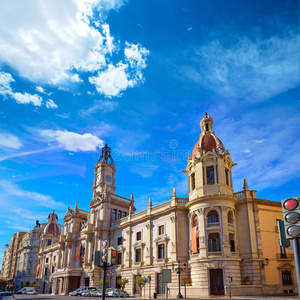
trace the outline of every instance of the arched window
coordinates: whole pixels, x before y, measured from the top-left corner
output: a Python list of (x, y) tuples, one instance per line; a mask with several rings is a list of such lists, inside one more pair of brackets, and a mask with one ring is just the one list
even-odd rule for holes
[(219, 219), (217, 211), (214, 210), (210, 211), (207, 215), (207, 222), (208, 224), (213, 223), (219, 223)]
[(231, 224), (235, 223), (234, 222), (233, 218), (233, 214), (232, 211), (229, 211), (227, 215), (228, 219), (228, 223)]
[(200, 225), (199, 224), (198, 220), (198, 216), (194, 216), (193, 223), (193, 227)]

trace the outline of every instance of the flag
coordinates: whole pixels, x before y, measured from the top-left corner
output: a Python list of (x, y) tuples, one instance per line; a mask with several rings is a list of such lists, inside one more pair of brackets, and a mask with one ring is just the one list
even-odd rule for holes
[(39, 271), (39, 266), (38, 264), (36, 271), (36, 277), (38, 277)]
[(82, 244), (80, 243), (79, 247), (78, 245), (77, 254), (77, 259), (80, 259), (81, 258), (82, 250)]

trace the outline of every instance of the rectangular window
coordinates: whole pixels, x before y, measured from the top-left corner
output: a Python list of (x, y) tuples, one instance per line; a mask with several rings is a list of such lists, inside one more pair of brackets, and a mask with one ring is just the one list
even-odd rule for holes
[(118, 239), (118, 245), (122, 245), (123, 241), (123, 239), (124, 238), (120, 237)]
[(55, 271), (55, 267), (53, 265), (52, 267), (52, 273), (56, 272)]
[(291, 285), (293, 284), (292, 281), (291, 271), (287, 270), (283, 270), (285, 271), (282, 271), (282, 284), (285, 285)]
[(45, 276), (47, 276), (48, 270), (47, 266), (45, 269), (45, 274), (44, 272)]
[(207, 182), (208, 186), (209, 184), (213, 184), (215, 183), (214, 178), (214, 167), (208, 167), (206, 168), (207, 178)]
[(121, 211), (117, 211), (117, 220), (121, 219), (122, 216), (122, 212)]
[(234, 234), (229, 234), (230, 251), (232, 252), (235, 252), (235, 245)]
[(191, 190), (193, 191), (195, 188), (195, 174), (194, 172), (191, 176)]
[(136, 249), (135, 253), (136, 255), (136, 260), (134, 261), (139, 262), (141, 261), (141, 249)]
[(159, 235), (163, 235), (164, 233), (164, 225), (162, 225), (158, 227), (159, 231)]
[(136, 235), (136, 240), (141, 240), (141, 231), (139, 232), (137, 232)]
[(226, 168), (225, 171), (226, 185), (230, 186), (229, 185), (229, 176), (228, 171)]
[(112, 212), (112, 220), (116, 220), (116, 209), (113, 209)]
[(123, 218), (127, 216), (127, 213), (125, 212), (123, 212)]
[(53, 259), (54, 262), (56, 260), (56, 256), (54, 256)]
[(122, 253), (121, 252), (117, 252), (117, 263), (118, 265), (122, 264)]
[(164, 258), (164, 244), (160, 244), (159, 246), (158, 244), (158, 259), (160, 259)]
[(220, 252), (220, 244), (219, 233), (209, 233), (208, 238), (208, 252)]
[(49, 260), (49, 259), (47, 256), (46, 261), (47, 264)]

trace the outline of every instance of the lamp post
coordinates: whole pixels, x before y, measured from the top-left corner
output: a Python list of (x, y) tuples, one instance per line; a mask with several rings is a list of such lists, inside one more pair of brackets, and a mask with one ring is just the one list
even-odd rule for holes
[(185, 271), (186, 267), (186, 263), (184, 261), (182, 267), (181, 267), (180, 263), (181, 263), (178, 259), (177, 263), (177, 267), (176, 268), (174, 263), (172, 263), (172, 270), (176, 272), (177, 272), (178, 276), (178, 293), (177, 298), (183, 298), (183, 297), (180, 290), (180, 276), (181, 272)]
[(114, 275), (115, 274), (114, 270), (109, 270), (107, 273), (110, 279), (110, 288), (112, 288), (112, 278)]

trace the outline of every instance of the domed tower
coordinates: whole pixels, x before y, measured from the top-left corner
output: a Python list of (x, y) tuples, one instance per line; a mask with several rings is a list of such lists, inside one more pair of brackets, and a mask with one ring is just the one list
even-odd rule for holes
[(51, 235), (56, 237), (60, 235), (61, 233), (61, 225), (58, 225), (58, 216), (53, 212), (48, 215), (47, 219), (47, 223), (44, 228), (44, 235), (48, 235), (51, 234)]
[(237, 284), (241, 281), (240, 268), (239, 249), (237, 239), (236, 213), (235, 208), (238, 199), (233, 195), (231, 169), (234, 165), (229, 153), (220, 139), (218, 138), (213, 130), (213, 119), (206, 113), (200, 123), (201, 131), (199, 139), (193, 148), (192, 153), (188, 160), (188, 164), (185, 171), (188, 175), (189, 193), (189, 200), (186, 206), (189, 211), (190, 249), (190, 256), (191, 276), (195, 285), (199, 286), (202, 295), (207, 296), (214, 292), (212, 286), (208, 289), (207, 282), (218, 282), (222, 283), (218, 288), (218, 294), (224, 294), (223, 278), (227, 278), (227, 276), (233, 276)]
[(216, 135), (213, 130), (213, 119), (206, 113), (200, 123), (201, 133), (199, 138), (192, 150), (191, 157), (189, 158), (187, 167), (185, 172), (188, 174), (189, 182), (189, 199), (190, 201), (199, 197), (208, 195), (223, 194), (233, 195), (231, 168), (234, 166), (229, 153), (220, 139)]

